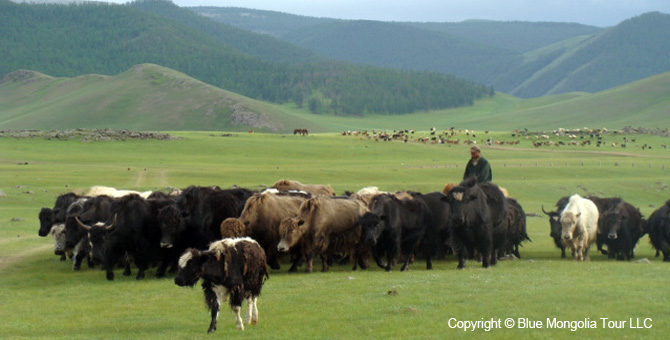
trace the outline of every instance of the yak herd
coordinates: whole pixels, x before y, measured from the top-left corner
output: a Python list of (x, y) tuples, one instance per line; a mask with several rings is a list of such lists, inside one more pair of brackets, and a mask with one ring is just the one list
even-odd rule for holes
[(598, 251), (606, 255), (611, 259), (624, 260), (631, 260), (634, 256), (634, 249), (640, 238), (648, 234), (652, 245), (656, 250), (656, 256), (663, 252), (663, 261), (670, 262), (670, 200), (666, 201), (664, 205), (652, 213), (646, 221), (639, 210), (621, 198), (605, 198), (590, 196), (583, 198), (578, 195), (560, 198), (556, 204), (557, 210), (547, 212), (542, 206), (542, 211), (548, 216), (551, 230), (550, 235), (561, 252), (561, 257), (566, 258), (565, 248), (570, 248), (573, 256), (576, 260), (588, 260), (590, 246), (595, 243)]
[[(375, 186), (337, 196), (329, 185), (304, 185), (297, 181), (283, 180), (260, 192), (242, 188), (222, 189), (218, 187), (191, 186), (171, 193), (122, 191), (105, 187), (95, 187), (83, 195), (69, 193), (58, 196), (52, 208), (41, 208), (39, 236), (53, 235), (55, 243), (55, 255), (73, 260), (73, 269), (79, 270), (84, 260), (92, 267), (99, 265), (104, 269), (108, 280), (113, 280), (115, 268), (123, 268), (123, 275), (131, 275), (131, 262), (137, 269), (136, 280), (144, 279), (146, 269), (156, 266), (156, 277), (164, 277), (168, 270), (177, 271), (175, 283), (181, 286), (192, 286), (200, 279), (212, 317), (208, 333), (215, 330), (219, 307), (227, 294), (236, 317), (237, 328), (244, 329), (239, 310), (243, 299), (249, 299), (248, 323), (258, 322), (256, 300), (270, 268), (280, 270), (280, 257), (286, 256), (292, 272), (304, 264), (306, 272), (312, 272), (314, 258), (320, 257), (323, 272), (335, 263), (350, 263), (354, 267), (368, 268), (370, 258), (381, 268), (390, 272), (396, 262), (402, 263), (401, 270), (406, 271), (415, 258), (425, 259), (427, 269), (432, 269), (432, 260), (456, 253), (459, 269), (464, 269), (468, 259), (478, 259), (486, 269), (507, 255), (520, 258), (519, 247), (529, 238), (526, 232), (526, 215), (521, 205), (494, 183), (479, 183), (472, 177), (456, 185), (446, 185), (443, 191), (424, 194), (416, 192), (381, 192)], [(588, 260), (590, 246), (595, 242), (599, 251), (619, 260), (630, 260), (638, 240), (648, 232), (653, 246), (662, 253), (664, 261), (670, 261), (670, 200), (645, 220), (639, 210), (620, 198), (581, 197), (574, 195), (558, 200), (555, 211), (541, 210), (549, 216), (552, 237), (564, 258), (569, 248), (575, 260)]]

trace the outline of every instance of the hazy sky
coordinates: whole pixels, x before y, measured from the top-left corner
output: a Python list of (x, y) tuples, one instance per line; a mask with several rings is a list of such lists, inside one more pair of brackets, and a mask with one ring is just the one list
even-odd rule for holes
[[(424, 21), (455, 22), (470, 19), (483, 19), (505, 21), (537, 21), (574, 22), (598, 26), (611, 26), (631, 17), (652, 11), (670, 13), (670, 0), (172, 0), (176, 4), (183, 7), (196, 6), (237, 7), (277, 11), (309, 16), (349, 19), (364, 19), (386, 21)], [(106, 0), (110, 2), (125, 3), (130, 0)]]

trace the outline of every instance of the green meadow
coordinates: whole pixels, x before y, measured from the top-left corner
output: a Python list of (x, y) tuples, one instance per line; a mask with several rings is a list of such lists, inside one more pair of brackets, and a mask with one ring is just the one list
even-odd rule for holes
[[(57, 195), (71, 191), (82, 192), (94, 184), (134, 190), (163, 190), (194, 185), (240, 186), (258, 190), (284, 178), (331, 185), (338, 193), (373, 185), (385, 190), (439, 191), (448, 182), (459, 182), (469, 155), (467, 145), (385, 142), (332, 133), (304, 136), (234, 132), (173, 132), (183, 139), (170, 141), (138, 140), (91, 142), (0, 137), (0, 339), (196, 339), (207, 338), (284, 339), (660, 339), (670, 332), (669, 264), (657, 259), (646, 235), (638, 244), (634, 262), (613, 261), (593, 251), (590, 263), (561, 258), (549, 235), (549, 224), (541, 209), (551, 209), (560, 197), (572, 194), (622, 197), (648, 215), (670, 198), (670, 151), (661, 147), (669, 138), (644, 135), (627, 135), (637, 140), (625, 149), (609, 145), (621, 141), (621, 135), (606, 135), (606, 146), (532, 147), (532, 139), (521, 138), (521, 144), (483, 148), (483, 155), (492, 163), (494, 180), (520, 202), (528, 215), (528, 241), (521, 250), (522, 260), (502, 261), (487, 271), (471, 260), (464, 271), (457, 270), (454, 255), (436, 262), (433, 270), (427, 272), (424, 261), (416, 260), (407, 272), (385, 272), (379, 268), (353, 272), (348, 266), (334, 266), (330, 273), (286, 273), (287, 266), (271, 272), (258, 303), (260, 322), (241, 333), (235, 329), (233, 315), (226, 306), (221, 310), (217, 332), (206, 335), (209, 318), (200, 289), (179, 288), (169, 278), (156, 280), (151, 269), (143, 282), (119, 275), (110, 283), (98, 267), (74, 272), (70, 261), (61, 262), (53, 255), (52, 240), (37, 236), (39, 208), (52, 206)], [(468, 330), (458, 329), (459, 321), (498, 321), (501, 328)], [(477, 141), (492, 136), (499, 140), (516, 140), (502, 127), (496, 132), (478, 132)], [(635, 263), (645, 257), (650, 263)], [(504, 326), (509, 318), (515, 325)], [(643, 151), (643, 144), (654, 146)]]

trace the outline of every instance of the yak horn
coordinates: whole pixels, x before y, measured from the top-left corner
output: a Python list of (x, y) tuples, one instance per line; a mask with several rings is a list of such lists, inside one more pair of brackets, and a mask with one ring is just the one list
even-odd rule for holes
[(545, 213), (547, 215), (552, 215), (546, 211), (545, 210), (542, 204), (542, 209), (543, 213)]
[(89, 231), (93, 228), (92, 227), (85, 224), (78, 219), (78, 216), (75, 216), (75, 219), (79, 226), (84, 230), (88, 232)]
[(117, 214), (115, 214), (111, 225), (107, 226), (105, 226), (105, 230), (110, 231), (112, 231), (115, 227), (117, 220)]

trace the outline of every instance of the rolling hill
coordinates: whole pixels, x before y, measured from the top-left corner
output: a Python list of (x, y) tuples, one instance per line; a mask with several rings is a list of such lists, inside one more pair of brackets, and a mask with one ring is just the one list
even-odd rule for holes
[(289, 133), (296, 128), (306, 128), (313, 132), (333, 132), (358, 129), (412, 129), (425, 130), (433, 126), (445, 128), (453, 126), (465, 128), (503, 131), (524, 128), (535, 130), (552, 130), (556, 128), (605, 127), (612, 129), (628, 126), (657, 127), (670, 126), (670, 72), (665, 73), (594, 94), (583, 92), (524, 99), (502, 94), (476, 101), (472, 107), (440, 110), (404, 115), (367, 115), (355, 117), (311, 114), (306, 108), (299, 109), (292, 105), (278, 105), (250, 99), (201, 82), (179, 72), (154, 64), (139, 64), (115, 76), (87, 75), (70, 78), (53, 77), (32, 71), (23, 70), (10, 73), (0, 81), (0, 129), (34, 129), (111, 128), (159, 131), (193, 130), (245, 131), (251, 129), (268, 132)]
[(0, 126), (4, 129), (38, 129), (111, 128), (145, 130), (216, 130), (239, 131), (251, 129), (272, 132), (286, 132), (298, 126), (318, 130), (317, 126), (301, 119), (284, 115), (276, 108), (268, 104), (238, 95), (204, 83), (173, 70), (153, 64), (141, 64), (115, 76), (107, 76), (91, 74), (72, 78), (52, 77), (33, 71), (21, 70), (10, 73), (0, 81)]

